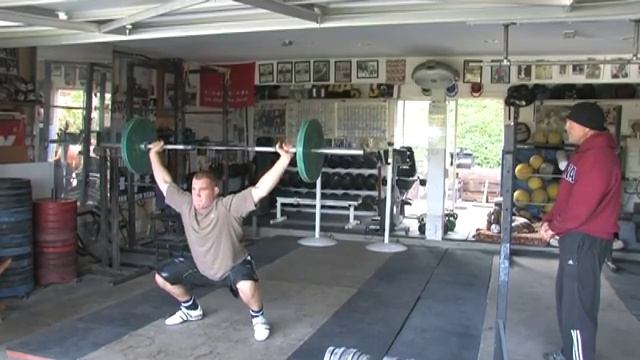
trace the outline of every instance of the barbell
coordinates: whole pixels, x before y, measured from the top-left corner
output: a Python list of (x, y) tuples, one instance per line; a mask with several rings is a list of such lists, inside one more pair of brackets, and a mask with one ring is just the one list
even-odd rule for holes
[[(297, 169), (300, 176), (305, 182), (315, 182), (321, 174), (324, 161), (325, 154), (342, 155), (357, 155), (362, 156), (366, 153), (361, 149), (350, 149), (328, 148), (323, 147), (325, 143), (322, 126), (318, 120), (314, 119), (302, 120), (296, 139), (296, 147), (292, 149), (296, 154)], [(138, 117), (128, 122), (123, 131), (120, 144), (103, 143), (99, 147), (114, 148), (119, 148), (124, 163), (130, 171), (139, 175), (151, 172), (151, 165), (148, 153), (149, 144), (157, 140), (157, 134), (154, 124), (147, 118)], [(251, 147), (216, 145), (165, 144), (164, 148), (168, 150), (183, 150), (188, 151), (202, 149), (218, 151), (239, 151), (276, 152), (276, 147)]]

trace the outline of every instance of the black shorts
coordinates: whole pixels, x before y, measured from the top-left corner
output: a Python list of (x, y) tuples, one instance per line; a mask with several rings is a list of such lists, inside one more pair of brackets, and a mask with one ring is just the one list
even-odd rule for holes
[(259, 281), (253, 260), (249, 255), (239, 263), (233, 267), (225, 277), (218, 281), (212, 280), (200, 273), (191, 257), (186, 256), (173, 258), (159, 266), (157, 272), (161, 277), (172, 285), (184, 285), (189, 287), (221, 285), (227, 286), (234, 297), (238, 297), (237, 283), (244, 280)]

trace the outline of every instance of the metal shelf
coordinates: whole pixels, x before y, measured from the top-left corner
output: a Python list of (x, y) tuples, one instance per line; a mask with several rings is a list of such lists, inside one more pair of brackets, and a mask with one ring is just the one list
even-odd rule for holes
[[(341, 168), (327, 168), (323, 167), (322, 171), (325, 172), (348, 173), (359, 174), (357, 173), (364, 174), (373, 174), (377, 175), (378, 174), (378, 170), (377, 168), (373, 169), (363, 168), (351, 168), (347, 169)], [(287, 170), (297, 172), (297, 168), (295, 167), (287, 167)]]
[[(544, 105), (572, 105), (578, 102), (590, 102), (603, 103), (610, 104), (608, 103), (629, 102), (634, 102), (638, 100), (637, 98), (608, 98), (604, 99), (544, 99)], [(610, 84), (622, 84), (620, 83), (607, 83)]]
[[(283, 206), (282, 209), (287, 211), (296, 212), (306, 212), (315, 213), (315, 208), (307, 207), (293, 207)], [(324, 208), (320, 211), (324, 214), (349, 215), (349, 210), (331, 209)], [(378, 212), (374, 211), (355, 210), (353, 215), (360, 216), (374, 216), (378, 215)]]
[[(379, 191), (375, 190), (355, 190), (327, 189), (323, 189), (321, 193), (330, 194), (339, 194), (348, 193), (360, 195), (372, 195), (377, 196)], [(304, 188), (288, 187), (278, 187), (278, 189), (291, 191), (310, 192), (316, 192), (315, 188), (313, 189)]]
[(3, 106), (26, 106), (43, 105), (43, 103), (39, 101), (0, 101), (0, 107)]
[(562, 178), (562, 174), (539, 174), (535, 173), (537, 174), (533, 174), (530, 176), (534, 176), (542, 178)]
[(524, 144), (520, 143), (516, 145), (516, 149), (535, 149), (558, 150), (574, 150), (578, 147), (575, 145), (567, 144), (559, 145), (561, 146), (555, 145), (527, 143)]
[(541, 206), (545, 206), (550, 204), (554, 204), (554, 202), (541, 203), (529, 202), (518, 202), (519, 205), (526, 205)]

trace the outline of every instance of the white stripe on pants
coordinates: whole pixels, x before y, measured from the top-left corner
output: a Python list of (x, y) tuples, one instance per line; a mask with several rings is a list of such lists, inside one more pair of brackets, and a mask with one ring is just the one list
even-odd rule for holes
[(573, 340), (573, 360), (583, 360), (582, 349), (582, 343), (581, 338), (580, 331), (576, 329), (572, 329), (571, 332)]

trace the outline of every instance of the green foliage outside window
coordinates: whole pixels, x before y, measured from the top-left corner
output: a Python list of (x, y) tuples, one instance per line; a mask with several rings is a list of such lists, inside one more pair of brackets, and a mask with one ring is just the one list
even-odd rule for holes
[(457, 133), (456, 145), (457, 147), (471, 150), (474, 154), (476, 167), (493, 168), (500, 168), (501, 156), (503, 144), (504, 108), (502, 100), (498, 99), (459, 99), (458, 103), (457, 126), (456, 135)]

